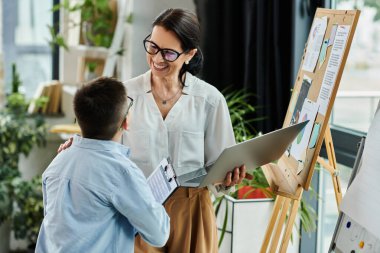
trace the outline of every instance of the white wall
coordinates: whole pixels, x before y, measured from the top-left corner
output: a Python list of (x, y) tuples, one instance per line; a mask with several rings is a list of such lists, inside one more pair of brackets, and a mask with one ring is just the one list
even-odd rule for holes
[[(2, 23), (3, 18), (2, 20), (3, 15), (2, 10), (3, 0), (0, 0), (0, 21), (1, 19), (0, 26), (0, 33), (2, 37), (3, 33), (3, 21)], [(0, 52), (4, 51), (3, 50), (3, 46), (2, 43), (3, 43), (2, 39), (0, 39)]]
[(139, 75), (143, 73), (148, 70), (148, 66), (146, 60), (146, 56), (142, 41), (151, 31), (151, 25), (155, 17), (164, 10), (168, 8), (183, 8), (195, 12), (195, 5), (193, 0), (134, 0), (133, 7), (133, 19), (131, 35), (132, 36), (131, 40), (132, 59), (132, 77)]

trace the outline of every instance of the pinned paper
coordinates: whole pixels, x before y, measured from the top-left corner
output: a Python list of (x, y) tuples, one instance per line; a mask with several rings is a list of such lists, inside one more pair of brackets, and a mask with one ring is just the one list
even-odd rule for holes
[(330, 97), (332, 93), (338, 73), (340, 65), (344, 55), (344, 50), (348, 39), (348, 35), (350, 30), (350, 25), (339, 25), (337, 29), (336, 34), (329, 59), (323, 79), (321, 88), (318, 97), (317, 102), (320, 106), (319, 112), (321, 115), (325, 115), (328, 108)]
[(320, 123), (315, 123), (313, 129), (310, 139), (310, 140), (308, 148), (311, 149), (315, 147), (319, 134), (320, 130), (320, 125), (321, 127)]
[(321, 67), (325, 61), (326, 57), (327, 47), (328, 49), (329, 40), (327, 39), (325, 40), (324, 40), (321, 50), (319, 57), (319, 61), (318, 59), (319, 64), (319, 68), (321, 68)]
[(328, 45), (328, 47), (332, 45), (333, 45), (337, 29), (338, 25), (336, 24), (334, 24), (331, 31), (329, 40)]
[(302, 131), (300, 132), (296, 138), (292, 143), (290, 153), (296, 160), (304, 160), (305, 156), (304, 153), (307, 149), (312, 129), (318, 111), (319, 105), (314, 102), (308, 99), (305, 99), (305, 102), (302, 108), (302, 110), (299, 117), (300, 121), (298, 122), (303, 122), (309, 120), (309, 121)]
[(326, 31), (328, 19), (327, 16), (325, 16), (321, 18), (315, 18), (311, 29), (310, 32), (308, 40), (307, 48), (303, 64), (302, 69), (306, 71), (311, 72), (313, 73), (318, 60), (318, 58), (323, 41), (324, 36)]
[(296, 105), (296, 102), (298, 97), (298, 93), (295, 89), (292, 94), (291, 101), (290, 99), (289, 111), (293, 111), (294, 113), (294, 109)]
[(290, 123), (290, 125), (297, 124), (299, 121), (299, 117), (304, 104), (305, 99), (307, 99), (309, 90), (312, 84), (312, 79), (306, 75), (304, 75), (301, 88), (300, 87), (300, 92), (297, 98), (297, 101), (294, 107), (292, 117)]

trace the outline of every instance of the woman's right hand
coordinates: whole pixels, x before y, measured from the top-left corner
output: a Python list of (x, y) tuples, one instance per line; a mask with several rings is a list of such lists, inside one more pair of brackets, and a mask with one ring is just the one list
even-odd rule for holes
[(66, 142), (60, 145), (57, 151), (57, 153), (59, 153), (64, 150), (68, 148), (72, 145), (73, 139), (73, 137), (70, 137)]

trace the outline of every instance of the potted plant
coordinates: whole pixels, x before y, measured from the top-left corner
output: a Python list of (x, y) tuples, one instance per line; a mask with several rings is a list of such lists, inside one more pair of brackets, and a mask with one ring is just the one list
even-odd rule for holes
[[(0, 109), (0, 225), (11, 219), (13, 210), (15, 198), (15, 189), (14, 180), (21, 176), (18, 168), (19, 158), (20, 154), (28, 155), (34, 146), (43, 146), (46, 142), (46, 138), (47, 128), (44, 119), (41, 115), (28, 115), (27, 110), (29, 103), (23, 94), (18, 91), (21, 84), (15, 65), (13, 63), (12, 68), (12, 93), (6, 97), (6, 103), (5, 107)], [(36, 106), (41, 106), (48, 101), (44, 98), (36, 101)]]
[[(68, 19), (68, 30), (77, 29), (80, 33), (80, 43), (90, 47), (99, 47), (107, 49), (111, 46), (116, 22), (116, 1), (102, 0), (83, 0), (71, 5), (69, 0), (65, 0), (58, 4), (54, 5), (52, 10), (53, 12), (61, 10), (61, 9), (70, 14), (71, 13), (80, 12), (80, 20)], [(85, 73), (84, 79), (92, 79), (94, 75), (98, 76), (102, 73), (102, 69), (104, 65), (104, 59), (86, 57), (83, 61), (84, 71), (88, 76)], [(48, 43), (52, 46), (56, 45), (64, 48), (68, 52), (70, 48), (62, 34), (56, 33), (54, 27), (48, 25), (51, 36), (51, 41)], [(121, 52), (124, 50), (118, 50)]]
[(42, 184), (42, 180), (40, 175), (38, 175), (31, 180), (23, 180), (17, 179), (13, 181), (14, 193), (14, 208), (12, 216), (12, 227), (16, 239), (27, 239), (28, 251), (34, 252), (35, 247), (39, 231), (43, 218), (43, 212), (44, 208), (43, 205)]
[[(253, 176), (252, 180), (244, 179), (241, 184), (236, 186), (236, 191), (228, 195), (215, 199), (214, 203), (218, 229), (219, 233), (219, 250), (221, 253), (226, 252), (259, 252), (272, 211), (275, 197), (270, 190), (269, 185), (261, 168), (257, 168), (252, 172)], [(235, 136), (237, 142), (245, 141), (257, 135), (257, 131), (251, 126), (251, 123), (258, 120), (263, 120), (264, 118), (246, 120), (256, 109), (247, 102), (253, 95), (242, 90), (236, 91), (228, 89), (223, 91), (228, 105)], [(299, 214), (305, 230), (310, 232), (316, 230), (316, 214), (314, 210), (301, 199)], [(295, 252), (297, 250), (294, 244)]]
[[(85, 45), (92, 46), (109, 48), (111, 44), (113, 36), (114, 23), (115, 19), (114, 14), (115, 12), (111, 9), (109, 0), (84, 0), (73, 5), (70, 5), (70, 0), (65, 0), (59, 4), (54, 5), (52, 9), (53, 12), (58, 11), (62, 9), (68, 12), (76, 12), (80, 11), (80, 22), (76, 23), (75, 21), (69, 20), (70, 26), (71, 29), (80, 26), (82, 41)], [(56, 45), (61, 46), (68, 50), (68, 46), (64, 38), (61, 34), (56, 34), (54, 27), (48, 26), (51, 33), (52, 40), (50, 42), (51, 45)]]

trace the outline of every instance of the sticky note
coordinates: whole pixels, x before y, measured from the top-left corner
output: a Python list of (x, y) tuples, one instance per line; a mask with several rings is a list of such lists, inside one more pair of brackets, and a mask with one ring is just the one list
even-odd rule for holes
[(313, 129), (310, 139), (309, 146), (308, 146), (310, 149), (315, 147), (317, 140), (319, 135), (320, 129), (321, 124), (319, 123), (315, 123)]
[(322, 66), (325, 61), (326, 57), (327, 47), (328, 49), (329, 40), (327, 39), (323, 41), (322, 47), (320, 53), (318, 63), (319, 61), (319, 69)]

